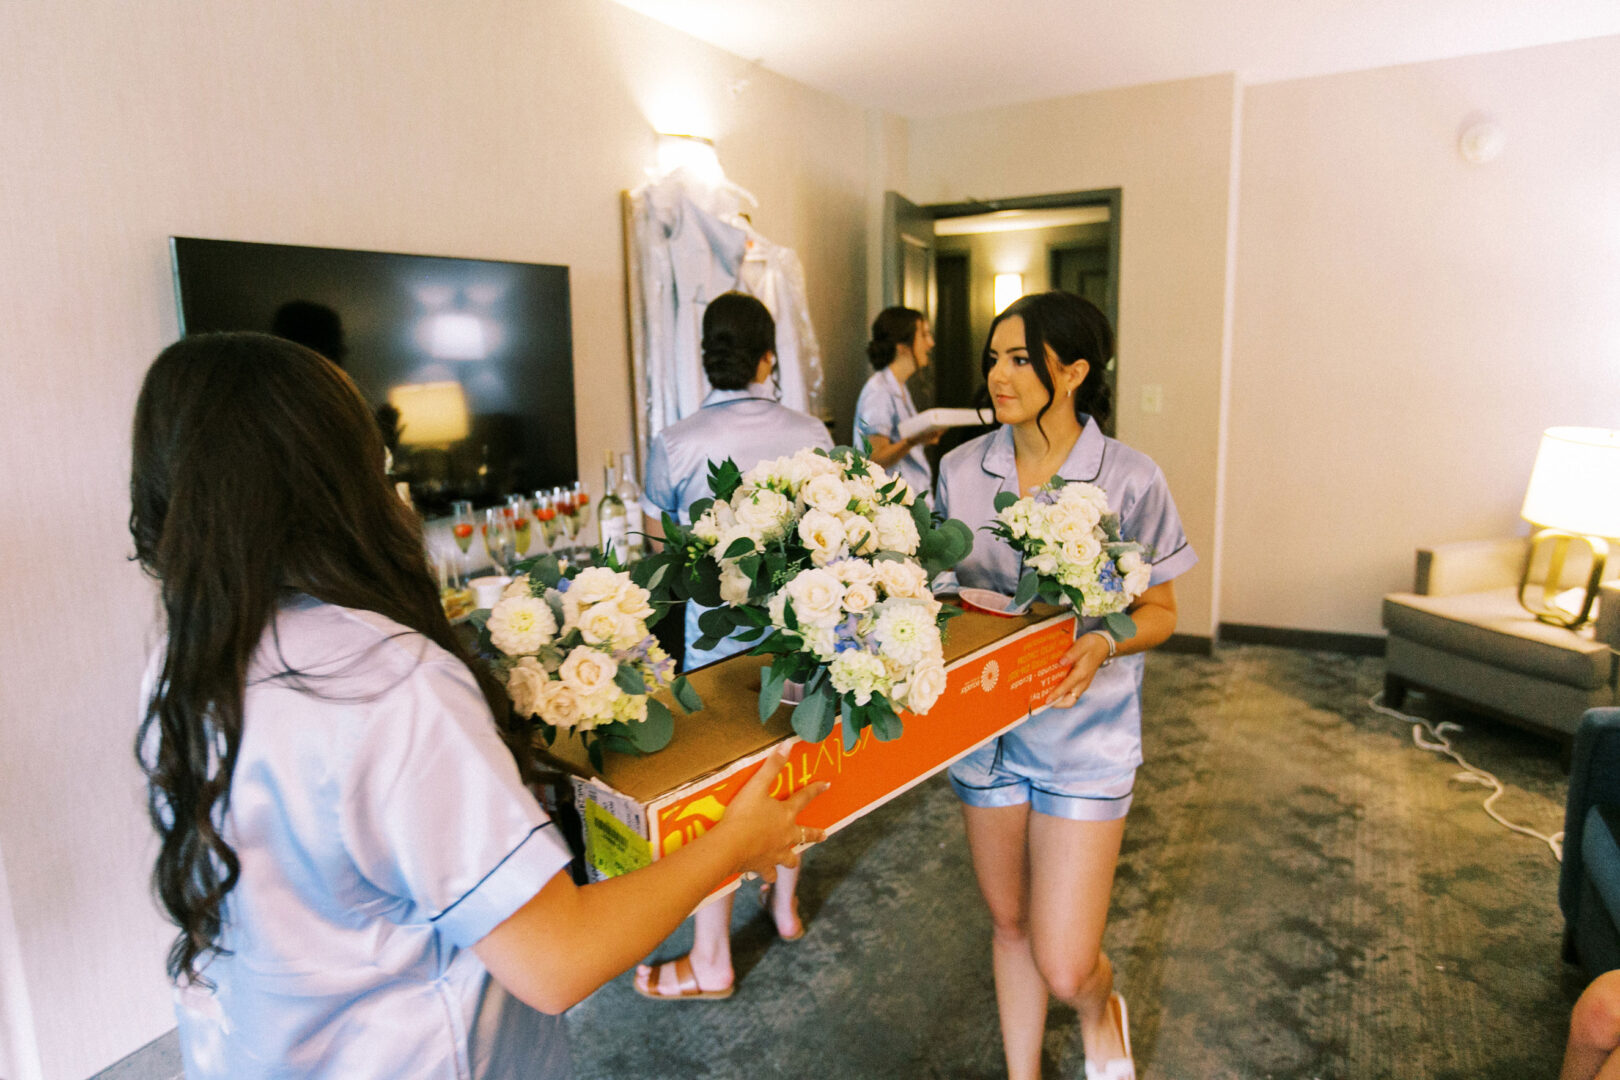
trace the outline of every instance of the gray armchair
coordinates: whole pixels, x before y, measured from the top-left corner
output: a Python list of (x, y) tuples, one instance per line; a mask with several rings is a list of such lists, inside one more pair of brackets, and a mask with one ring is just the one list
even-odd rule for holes
[(1518, 604), (1518, 586), (1529, 552), (1529, 541), (1523, 538), (1446, 544), (1418, 550), (1413, 592), (1385, 595), (1381, 619), (1387, 634), (1385, 703), (1399, 709), (1409, 687), (1436, 692), (1474, 709), (1552, 734), (1568, 742), (1586, 709), (1620, 704), (1620, 581), (1604, 582), (1596, 620), (1577, 632), (1539, 622)]

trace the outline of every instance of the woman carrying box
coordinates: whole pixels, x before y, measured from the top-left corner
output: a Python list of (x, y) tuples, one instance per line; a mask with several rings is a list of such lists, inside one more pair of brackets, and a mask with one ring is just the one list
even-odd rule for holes
[(711, 833), (641, 871), (579, 889), (565, 870), (571, 855), (519, 776), (527, 753), (502, 731), (510, 712), (503, 690), (469, 660), (447, 622), (426, 563), (419, 523), (387, 485), (382, 440), (368, 406), (343, 371), (307, 348), (263, 334), (188, 337), (165, 350), (148, 370), (134, 415), (130, 526), (138, 561), (160, 584), (167, 633), (148, 675), (137, 751), (148, 779), (150, 815), (161, 842), (152, 884), (180, 933), (168, 958), (188, 1078), (382, 1080), (406, 1076), (501, 1080), (568, 1075), (568, 1050), (557, 1015), (656, 946), (704, 896), (735, 872), (795, 865), (794, 846), (820, 836), (794, 822), (807, 800), (768, 798), (781, 758), (769, 759)]
[(1080, 1021), (1088, 1079), (1117, 1080), (1134, 1077), (1124, 999), (1113, 991), (1113, 970), (1101, 946), (1112, 882), (1140, 753), (1142, 653), (1166, 641), (1176, 625), (1173, 579), (1196, 563), (1162, 473), (1149, 458), (1102, 434), (1098, 425), (1111, 408), (1103, 371), (1113, 353), (1113, 334), (1103, 313), (1075, 294), (1051, 292), (1021, 298), (994, 321), (981, 363), (999, 428), (952, 451), (941, 462), (937, 507), (975, 529), (975, 549), (956, 571), (959, 585), (1013, 594), (1024, 569), (1014, 548), (985, 531), (995, 519), (994, 499), (1001, 491), (1027, 497), (1056, 476), (1101, 487), (1125, 534), (1148, 547), (1152, 583), (1130, 608), (1137, 632), (1121, 642), (1088, 619), (1062, 661), (1071, 669), (1044, 702), (1046, 710), (950, 767), (951, 783), (961, 800), (976, 876), (992, 917), (994, 975), (1007, 1064), (1012, 1080), (1037, 1078), (1048, 997), (1053, 995), (1075, 1008)]

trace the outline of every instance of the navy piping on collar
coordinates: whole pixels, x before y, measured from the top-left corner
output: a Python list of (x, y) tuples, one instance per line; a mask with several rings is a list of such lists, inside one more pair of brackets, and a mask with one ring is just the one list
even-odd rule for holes
[[(1005, 474), (996, 472), (988, 466), (988, 459), (995, 442), (1002, 430), (1007, 430), (1007, 425), (1003, 424), (999, 426), (988, 442), (981, 456), (981, 469), (986, 475), (997, 476), (1004, 480), (1010, 478)], [(1099, 431), (1097, 436), (1103, 440), (1096, 469), (1090, 477), (1073, 481), (1074, 482), (1095, 483), (1104, 466), (1109, 448), (1107, 437)], [(1075, 446), (1077, 449), (1087, 430), (1096, 422), (1089, 417)], [(1013, 477), (1016, 491), (1016, 450), (1013, 449), (1014, 460), (1013, 467)], [(1054, 475), (1061, 475), (1061, 469)]]

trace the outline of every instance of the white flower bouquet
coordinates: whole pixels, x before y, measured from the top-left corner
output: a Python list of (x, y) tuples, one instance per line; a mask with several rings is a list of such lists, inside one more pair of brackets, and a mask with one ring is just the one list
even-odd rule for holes
[(988, 531), (1009, 543), (1020, 554), (1027, 569), (1019, 581), (1012, 605), (1019, 608), (1038, 598), (1056, 604), (1068, 603), (1083, 617), (1101, 617), (1111, 634), (1120, 641), (1134, 635), (1136, 626), (1125, 610), (1148, 588), (1152, 575), (1144, 545), (1121, 536), (1119, 516), (1109, 510), (1105, 490), (1095, 485), (1056, 478), (1027, 498), (1005, 491), (995, 497), (996, 519)]
[(677, 702), (688, 712), (696, 711), (702, 703), (684, 679), (672, 679), (674, 663), (648, 631), (648, 622), (660, 609), (628, 573), (609, 566), (561, 571), (555, 559), (530, 560), (526, 571), (514, 579), (491, 610), (474, 614), (487, 653), (495, 657), (495, 667), (519, 716), (532, 719), (547, 746), (562, 732), (578, 733), (597, 769), (601, 769), (603, 749), (632, 754), (651, 753), (667, 745), (673, 734), (673, 716), (668, 706), (650, 694), (669, 685)]
[(664, 517), (665, 550), (636, 568), (650, 586), (714, 608), (701, 616), (698, 648), (711, 648), (731, 634), (774, 661), (763, 671), (759, 710), (762, 722), (778, 708), (787, 683), (800, 684), (803, 696), (792, 713), (793, 729), (806, 741), (824, 740), (842, 717), (844, 742), (851, 747), (866, 726), (882, 741), (902, 734), (901, 710), (920, 716), (930, 709), (946, 687), (941, 630), (958, 609), (941, 607), (929, 588), (934, 577), (957, 564), (972, 548), (972, 532), (958, 520), (937, 520), (906, 484), (849, 447), (831, 451), (809, 450), (761, 463), (744, 474), (730, 460), (710, 467), (711, 498), (692, 504), (690, 529)]

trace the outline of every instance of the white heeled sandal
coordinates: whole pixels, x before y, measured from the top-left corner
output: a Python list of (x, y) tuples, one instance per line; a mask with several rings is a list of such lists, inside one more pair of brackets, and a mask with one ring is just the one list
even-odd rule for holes
[(1111, 1014), (1117, 1012), (1117, 1021), (1125, 1052), (1125, 1057), (1111, 1059), (1095, 1065), (1089, 1058), (1084, 1062), (1085, 1080), (1136, 1080), (1136, 1074), (1131, 1046), (1127, 1007), (1122, 995), (1116, 991), (1110, 994), (1108, 1005)]

